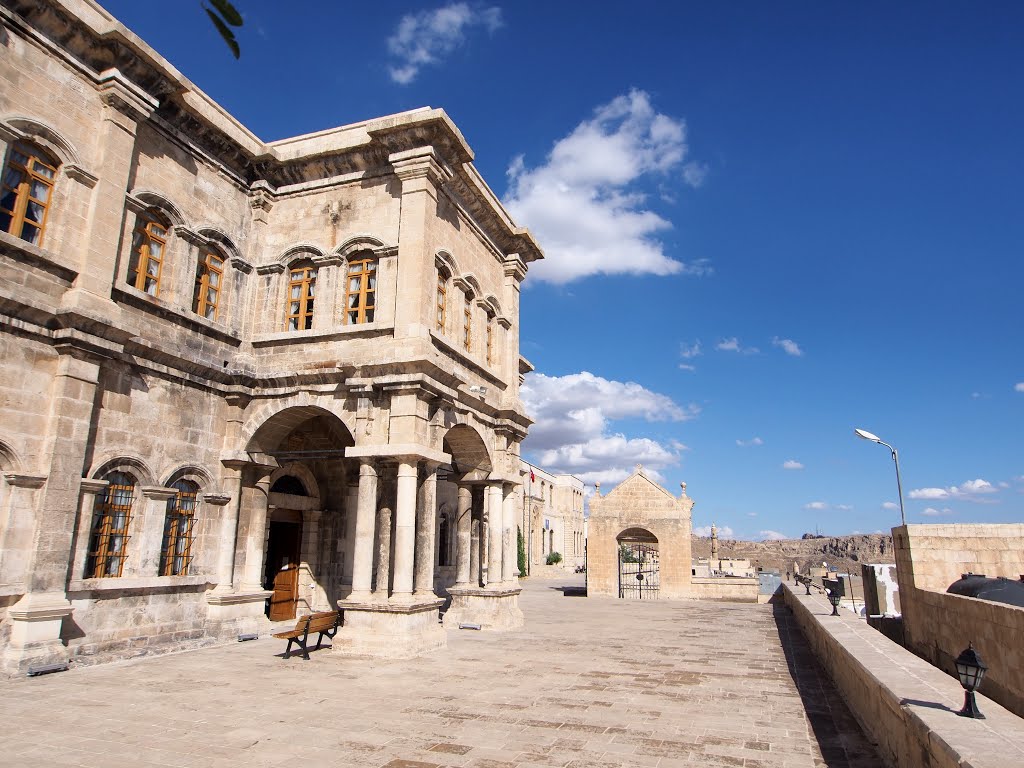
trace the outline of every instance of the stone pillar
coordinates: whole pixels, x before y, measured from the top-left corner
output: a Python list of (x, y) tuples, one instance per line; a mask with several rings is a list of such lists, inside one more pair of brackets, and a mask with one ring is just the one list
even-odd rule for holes
[(35, 520), (34, 512), (37, 492), (46, 481), (46, 477), (8, 472), (5, 476), (7, 490), (0, 529), (0, 583), (10, 584), (21, 583), (25, 580)]
[[(244, 563), (239, 590), (243, 593), (263, 592), (264, 558), (267, 540), (268, 520), (269, 476), (261, 472), (259, 477), (254, 476), (252, 482), (243, 484), (242, 503), (241, 511), (244, 515), (240, 518), (244, 523), (245, 528), (244, 551)], [(246, 471), (255, 473), (252, 468)]]
[(224, 508), (218, 539), (220, 543), (217, 565), (217, 585), (213, 592), (216, 596), (233, 593), (234, 566), (237, 543), (237, 535), (239, 514), (242, 501), (243, 462), (224, 462), (227, 469), (226, 482), (234, 497)]
[(415, 555), (418, 466), (416, 461), (403, 459), (399, 464), (397, 474), (394, 563), (393, 595), (400, 599), (410, 599), (413, 591)]
[(300, 593), (305, 592), (308, 597), (308, 606), (311, 611), (329, 610), (325, 589), (315, 576), (319, 573), (320, 561), (320, 522), (322, 515), (322, 511), (307, 510), (302, 512), (302, 539), (300, 545)]
[(414, 593), (418, 597), (434, 598), (435, 538), (437, 504), (436, 497), (437, 465), (427, 462), (424, 466), (424, 476), (420, 486), (417, 519), (415, 581)]
[(351, 599), (368, 600), (371, 594), (376, 518), (376, 507), (378, 476), (376, 466), (371, 459), (363, 459), (360, 463), (353, 561)]
[(386, 504), (381, 506), (377, 514), (377, 526), (376, 577), (374, 588), (374, 595), (380, 599), (386, 601), (389, 595), (391, 571), (392, 533), (392, 519), (393, 515), (391, 507)]
[[(176, 488), (156, 486), (140, 486), (140, 491), (144, 499), (142, 519), (135, 522), (138, 532), (129, 542), (129, 557), (125, 562), (125, 576), (155, 576), (160, 575), (164, 526), (166, 517), (167, 502), (178, 494)], [(132, 554), (138, 555), (133, 559)]]
[(487, 584), (496, 586), (502, 582), (503, 538), (503, 498), (502, 485), (499, 483), (488, 486), (486, 490), (488, 496), (487, 509), (488, 562), (487, 575)]
[(101, 155), (97, 167), (104, 169), (94, 189), (86, 227), (77, 240), (81, 249), (78, 259), (79, 272), (72, 289), (62, 299), (62, 306), (101, 312), (108, 317), (118, 310), (109, 299), (111, 280), (126, 279), (117, 266), (125, 208), (125, 198), (133, 168), (132, 161), (138, 125), (146, 120), (158, 106), (158, 101), (129, 81), (117, 69), (109, 69), (101, 73), (97, 86), (103, 105), (100, 124), (96, 126), (96, 143)]
[(516, 486), (507, 484), (503, 501), (503, 518), (502, 541), (503, 556), (502, 561), (502, 581), (507, 585), (515, 586), (517, 582), (518, 562), (518, 541), (516, 519)]
[(473, 511), (472, 494), (471, 488), (467, 485), (458, 485), (458, 508), (456, 514), (456, 585), (463, 586), (470, 584), (471, 577), (472, 515)]
[(478, 588), (481, 584), (482, 570), (482, 551), (484, 539), (481, 534), (483, 509), (482, 508), (483, 495), (479, 487), (472, 487), (471, 492), (472, 505), (470, 535), (469, 583)]

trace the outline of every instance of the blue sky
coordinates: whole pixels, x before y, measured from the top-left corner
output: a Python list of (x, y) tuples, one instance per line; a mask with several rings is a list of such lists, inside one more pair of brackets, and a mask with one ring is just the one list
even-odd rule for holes
[(549, 258), (530, 272), (522, 303), (522, 352), (537, 367), (523, 393), (538, 422), (523, 449), (529, 459), (609, 488), (641, 462), (673, 491), (687, 481), (697, 529), (714, 521), (741, 539), (886, 530), (899, 522), (893, 466), (886, 448), (854, 438), (855, 425), (876, 433), (900, 449), (908, 522), (1016, 522), (1024, 519), (1024, 347), (1022, 343), (1024, 124), (1024, 5), (1017, 3), (651, 3), (307, 3), (286, 19), (279, 2), (240, 0), (242, 59), (234, 62), (196, 3), (158, 4), (108, 0), (104, 5), (256, 134), (269, 141), (425, 105), (447, 109), (475, 151), (478, 168), (520, 223), (532, 228)]

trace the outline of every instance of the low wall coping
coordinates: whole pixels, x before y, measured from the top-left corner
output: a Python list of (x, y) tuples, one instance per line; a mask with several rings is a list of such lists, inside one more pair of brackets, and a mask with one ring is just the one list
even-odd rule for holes
[[(831, 616), (831, 604), (822, 596), (797, 594), (787, 582), (783, 586), (787, 604), (817, 626), (830, 642), (831, 650), (837, 653), (836, 663), (858, 666), (863, 677), (879, 686), (879, 693), (888, 704), (904, 710), (906, 726), (916, 732), (915, 739), (928, 745), (931, 753), (951, 758), (948, 764), (971, 768), (1005, 768), (1010, 765), (1024, 765), (1024, 720), (983, 695), (976, 694), (979, 708), (987, 719), (979, 720), (960, 717), (957, 713), (963, 705), (964, 691), (956, 679), (895, 643), (854, 615)], [(891, 723), (865, 723), (864, 714), (855, 710), (853, 697), (844, 696), (862, 725), (875, 739), (878, 728), (890, 729), (901, 725), (895, 718)], [(818, 659), (828, 669), (827, 659)]]

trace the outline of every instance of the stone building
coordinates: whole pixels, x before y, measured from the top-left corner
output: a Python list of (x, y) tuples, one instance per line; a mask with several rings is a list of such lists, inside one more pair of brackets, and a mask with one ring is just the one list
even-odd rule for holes
[(558, 566), (571, 571), (586, 564), (586, 544), (584, 524), (584, 484), (578, 477), (566, 474), (554, 474), (523, 460), (520, 467), (520, 472), (524, 501), (520, 522), (525, 541), (528, 572), (532, 572), (534, 566), (544, 566), (552, 553), (559, 553), (562, 558)]
[(310, 610), (345, 608), (345, 625), (333, 644), (339, 653), (410, 655), (444, 644), (438, 607), (451, 600), (445, 619), (505, 628), (521, 624), (515, 566), (517, 510), (521, 509), (519, 446), (530, 423), (520, 403), (519, 290), (530, 262), (543, 257), (530, 234), (514, 224), (474, 167), (471, 148), (443, 110), (425, 108), (281, 141), (261, 141), (92, 0), (5, 0), (0, 6), (0, 155), (4, 163), (0, 231), (0, 645), (6, 670), (66, 659), (106, 658), (214, 641)]
[(694, 502), (686, 494), (685, 482), (680, 496), (676, 497), (649, 478), (638, 464), (633, 474), (604, 496), (600, 495), (600, 485), (590, 501), (587, 549), (587, 596), (607, 596), (642, 599), (691, 597), (691, 512)]

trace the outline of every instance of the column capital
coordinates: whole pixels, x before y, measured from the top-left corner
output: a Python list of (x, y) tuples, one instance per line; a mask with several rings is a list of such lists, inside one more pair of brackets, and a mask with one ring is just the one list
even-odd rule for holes
[(148, 499), (165, 501), (175, 497), (177, 494), (177, 489), (172, 487), (152, 486), (140, 486), (140, 492)]
[(92, 495), (96, 495), (102, 492), (110, 485), (110, 481), (83, 478), (80, 482), (80, 488), (81, 492)]
[(394, 169), (395, 173), (403, 183), (403, 194), (407, 182), (420, 179), (424, 179), (437, 186), (452, 178), (453, 173), (433, 146), (425, 146), (394, 153), (390, 155), (388, 159)]
[(104, 104), (113, 108), (138, 123), (148, 119), (159, 105), (158, 100), (148, 94), (129, 80), (117, 69), (113, 68), (104, 71), (100, 74), (96, 87)]

